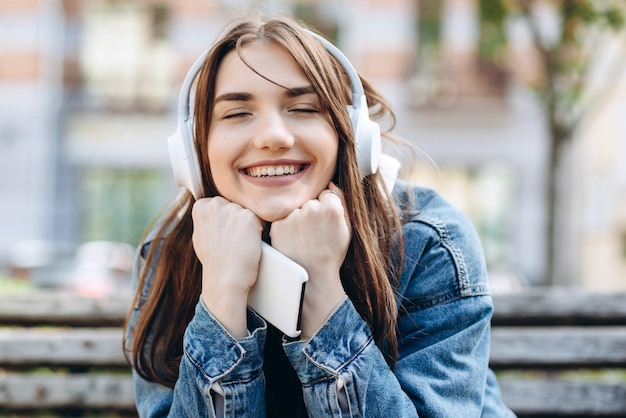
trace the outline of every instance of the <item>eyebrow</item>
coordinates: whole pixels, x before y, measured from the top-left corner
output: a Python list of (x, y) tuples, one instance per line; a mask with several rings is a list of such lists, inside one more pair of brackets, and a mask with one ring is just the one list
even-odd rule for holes
[(286, 89), (284, 95), (289, 98), (292, 98), (304, 95), (311, 94), (317, 94), (317, 93), (315, 89), (312, 85), (306, 85), (308, 86), (290, 88)]
[[(244, 102), (248, 101), (252, 101), (255, 97), (251, 94), (246, 92), (230, 92), (219, 95), (215, 98), (214, 103), (216, 104), (223, 101), (240, 101)], [(306, 86), (296, 87), (290, 88), (286, 88), (283, 95), (288, 98), (293, 98), (309, 94), (317, 94), (316, 89), (311, 85)]]
[(253, 95), (249, 94), (250, 93), (238, 92), (233, 92), (231, 93), (226, 93), (219, 96), (215, 98), (214, 103), (216, 104), (223, 101), (250, 101), (253, 99)]

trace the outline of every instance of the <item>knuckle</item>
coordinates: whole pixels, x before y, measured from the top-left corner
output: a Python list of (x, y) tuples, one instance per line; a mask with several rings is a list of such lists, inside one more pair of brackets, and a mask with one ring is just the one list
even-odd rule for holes
[(204, 211), (205, 203), (203, 200), (198, 200), (193, 204), (192, 211), (192, 218), (195, 219), (200, 216), (200, 214)]

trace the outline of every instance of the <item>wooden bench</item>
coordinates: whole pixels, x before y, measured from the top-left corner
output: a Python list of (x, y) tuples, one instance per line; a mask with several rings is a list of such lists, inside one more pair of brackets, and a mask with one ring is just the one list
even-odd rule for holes
[[(496, 312), (493, 320), (491, 365), (498, 374), (505, 401), (521, 417), (549, 417), (626, 416), (626, 294), (587, 294), (578, 292), (534, 289), (520, 293), (493, 296)], [(0, 417), (12, 413), (33, 413), (43, 410), (62, 416), (104, 416), (99, 414), (112, 414), (116, 417), (135, 417), (130, 371), (121, 351), (121, 326), (130, 302), (128, 298), (87, 299), (59, 293), (34, 293), (0, 297)]]
[(626, 417), (626, 293), (610, 294), (591, 294), (568, 290), (531, 289), (519, 294), (494, 295), (495, 314), (492, 323), (492, 339), (491, 366), (497, 371), (505, 402), (521, 417), (555, 417), (559, 416), (580, 417), (601, 416)]
[(104, 413), (117, 417), (136, 417), (130, 369), (122, 353), (122, 327), (130, 302), (130, 298), (115, 298), (97, 299), (81, 298), (71, 294), (54, 292), (38, 292), (0, 296), (0, 416), (5, 416), (12, 412), (31, 413), (50, 410), (51, 416), (92, 416)]

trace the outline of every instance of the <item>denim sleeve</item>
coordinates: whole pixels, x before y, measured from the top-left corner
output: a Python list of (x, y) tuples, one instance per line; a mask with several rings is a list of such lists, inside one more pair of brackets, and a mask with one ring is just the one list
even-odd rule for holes
[(463, 298), (421, 311), (403, 315), (400, 326), (403, 334), (400, 343), (400, 356), (395, 371), (397, 377), (404, 390), (411, 398), (421, 417), (472, 417), (477, 418), (483, 416), (483, 407), (487, 387), (489, 346), (489, 323), (490, 301), (488, 296), (473, 296)]
[[(488, 331), (482, 318), (461, 331), (461, 328), (473, 319), (468, 318), (462, 323), (433, 323), (434, 332), (426, 339), (421, 335), (417, 337), (420, 343), (407, 336), (401, 343), (401, 353), (398, 363), (392, 372), (373, 340), (369, 328), (357, 313), (350, 301), (346, 301), (322, 329), (308, 342), (294, 342), (285, 344), (285, 350), (302, 383), (305, 400), (309, 416), (352, 417), (478, 417), (484, 416), (503, 417), (513, 416), (501, 403), (499, 399), (492, 399), (492, 411), (500, 410), (501, 414), (490, 415), (483, 412), (483, 403), (489, 372), (487, 365), (488, 351)], [(490, 306), (482, 297), (458, 300), (463, 304), (473, 305), (468, 311), (484, 312), (481, 305)], [(448, 327), (442, 333), (437, 326)], [(416, 335), (427, 330), (416, 330)]]
[[(250, 417), (265, 417), (265, 382), (262, 369), (264, 347), (267, 328), (264, 320), (249, 309), (248, 314), (248, 325), (251, 335), (241, 340), (236, 340), (212, 315), (200, 298), (196, 307), (194, 316), (186, 328), (183, 339), (183, 355), (180, 363), (178, 379), (173, 389), (143, 379), (133, 370), (133, 376), (136, 406), (140, 417), (216, 417), (216, 406), (224, 416)], [(150, 274), (141, 292), (141, 301), (133, 308), (128, 325), (129, 333), (132, 339), (132, 329), (152, 282)], [(137, 272), (143, 267), (144, 260), (143, 256), (147, 249), (147, 244), (138, 253), (134, 269), (134, 283), (136, 287)]]
[(358, 314), (350, 300), (344, 302), (310, 341), (285, 343), (284, 348), (303, 385), (305, 400), (310, 416), (342, 416), (342, 412), (354, 417), (513, 417), (497, 396), (497, 387), (488, 366), (490, 338), (490, 322), (493, 308), (487, 285), (487, 275), (480, 243), (471, 225), (463, 216), (442, 205), (440, 211), (436, 208), (423, 211), (403, 229), (405, 246), (404, 263), (398, 289), (398, 333), (399, 355), (393, 371), (386, 363), (380, 350), (374, 343), (370, 329)]
[[(258, 327), (245, 339), (235, 340), (210, 313), (201, 301), (197, 305), (195, 315), (186, 330), (183, 341), (184, 350), (180, 365), (178, 379), (173, 390), (145, 380), (134, 374), (136, 404), (140, 417), (216, 417), (215, 403), (218, 397), (225, 416), (250, 417), (265, 417), (265, 383), (262, 370), (265, 329), (264, 323)], [(221, 396), (214, 393), (215, 385), (219, 385)]]
[(403, 391), (398, 381), (387, 364), (381, 352), (374, 343), (372, 334), (368, 326), (355, 309), (351, 301), (347, 299), (334, 313), (309, 342), (300, 341), (285, 343), (283, 348), (302, 382), (304, 397), (309, 416), (316, 417), (340, 417), (344, 416), (359, 417), (414, 417), (418, 416), (410, 399)]
[(490, 326), (493, 307), (487, 283), (487, 272), (481, 245), (473, 227), (465, 217), (444, 204), (421, 213), (403, 229), (406, 249), (402, 276), (398, 290), (399, 294), (398, 338), (399, 354), (395, 375), (404, 391), (412, 400), (421, 417), (514, 417), (501, 401), (495, 380), (489, 368)]

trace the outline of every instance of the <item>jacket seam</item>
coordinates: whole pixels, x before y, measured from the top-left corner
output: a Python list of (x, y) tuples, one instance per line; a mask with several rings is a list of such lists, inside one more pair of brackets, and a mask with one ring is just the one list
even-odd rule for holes
[(429, 217), (419, 217), (412, 221), (421, 223), (434, 229), (437, 233), (440, 239), (441, 245), (450, 253), (457, 275), (457, 282), (462, 296), (468, 296), (472, 293), (466, 294), (465, 290), (471, 287), (463, 253), (453, 242), (444, 223)]
[(491, 295), (487, 285), (483, 284), (470, 285), (464, 292), (460, 289), (456, 289), (427, 298), (422, 298), (417, 300), (412, 300), (402, 304), (402, 307), (408, 312), (413, 312), (430, 308), (440, 305), (453, 302), (463, 298)]

